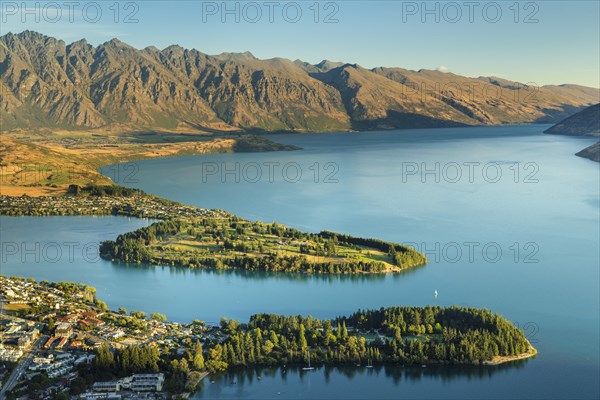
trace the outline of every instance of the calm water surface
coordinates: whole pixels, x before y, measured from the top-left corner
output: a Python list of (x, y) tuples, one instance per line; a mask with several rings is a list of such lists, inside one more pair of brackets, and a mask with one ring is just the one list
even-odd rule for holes
[[(599, 398), (599, 353), (600, 177), (598, 164), (572, 155), (594, 140), (543, 135), (544, 126), (507, 127), (406, 131), (321, 135), (276, 135), (274, 140), (300, 146), (303, 151), (199, 156), (154, 160), (105, 168), (103, 172), (119, 183), (182, 202), (209, 208), (221, 208), (250, 219), (280, 222), (310, 231), (332, 230), (414, 244), (427, 253), (431, 264), (401, 275), (369, 277), (314, 277), (280, 274), (202, 271), (146, 266), (116, 264), (79, 255), (76, 263), (64, 257), (57, 262), (21, 258), (21, 253), (2, 260), (2, 274), (32, 276), (37, 279), (82, 281), (93, 285), (110, 306), (164, 313), (176, 321), (199, 319), (215, 322), (222, 316), (244, 320), (257, 311), (332, 317), (360, 309), (394, 305), (456, 304), (491, 308), (522, 327), (540, 353), (535, 359), (505, 368), (350, 369), (320, 369), (310, 374), (291, 370), (283, 377), (280, 370), (249, 371), (206, 383), (201, 398)], [(76, 240), (85, 243), (108, 239), (151, 222), (112, 217), (8, 218), (1, 218), (2, 242), (28, 243)]]

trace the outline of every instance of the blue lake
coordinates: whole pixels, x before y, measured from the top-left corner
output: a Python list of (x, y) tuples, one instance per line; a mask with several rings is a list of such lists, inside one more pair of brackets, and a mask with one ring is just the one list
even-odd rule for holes
[[(302, 147), (302, 151), (194, 156), (143, 161), (104, 168), (103, 172), (117, 182), (167, 198), (207, 208), (220, 208), (253, 220), (276, 221), (310, 231), (330, 230), (412, 244), (428, 255), (430, 264), (403, 274), (366, 277), (317, 277), (298, 275), (233, 272), (196, 271), (159, 267), (115, 264), (86, 256), (76, 249), (74, 259), (26, 256), (20, 252), (2, 259), (1, 274), (31, 276), (37, 279), (79, 281), (93, 285), (110, 306), (161, 313), (178, 322), (199, 318), (214, 323), (222, 316), (244, 320), (256, 311), (334, 317), (360, 309), (394, 305), (466, 305), (490, 308), (521, 326), (540, 353), (535, 359), (501, 368), (448, 368), (359, 370), (320, 369), (310, 374), (291, 370), (283, 378), (279, 370), (248, 371), (204, 384), (203, 398), (598, 398), (600, 365), (600, 173), (599, 164), (573, 155), (595, 140), (541, 134), (545, 126), (526, 126), (425, 130), (316, 135), (273, 135), (272, 140)], [(117, 217), (1, 217), (1, 242), (15, 242), (21, 247), (60, 242), (96, 243), (151, 222)]]

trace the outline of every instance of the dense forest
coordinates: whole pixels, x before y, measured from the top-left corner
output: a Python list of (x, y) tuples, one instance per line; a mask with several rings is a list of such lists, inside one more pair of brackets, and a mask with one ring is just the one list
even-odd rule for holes
[(367, 239), (327, 232), (316, 234), (307, 233), (275, 223), (271, 224), (246, 221), (236, 217), (224, 218), (203, 218), (192, 221), (177, 219), (164, 220), (138, 230), (118, 236), (116, 241), (106, 241), (101, 244), (100, 252), (103, 257), (130, 263), (145, 263), (202, 268), (226, 269), (235, 268), (252, 271), (294, 272), (324, 274), (344, 274), (389, 272), (391, 266), (398, 270), (423, 265), (427, 261), (424, 255), (409, 247), (374, 239)]
[(484, 309), (456, 307), (392, 307), (369, 311), (359, 311), (347, 317), (341, 317), (331, 320), (321, 320), (313, 317), (260, 314), (252, 316), (248, 323), (242, 324), (233, 320), (222, 319), (219, 327), (225, 340), (208, 340), (204, 346), (199, 342), (191, 345), (185, 354), (160, 353), (153, 347), (128, 347), (112, 351), (104, 345), (99, 349), (93, 374), (94, 378), (125, 375), (137, 372), (167, 371), (170, 385), (181, 389), (186, 381), (185, 376), (191, 372), (207, 370), (212, 373), (223, 372), (232, 368), (262, 365), (306, 365), (310, 356), (311, 365), (365, 365), (390, 364), (394, 365), (433, 364), (481, 364), (498, 356), (511, 357), (534, 351), (522, 332), (502, 317)]
[(523, 333), (502, 317), (483, 309), (453, 307), (449, 308), (431, 307), (394, 307), (371, 311), (359, 311), (348, 317), (341, 317), (334, 320), (321, 320), (308, 317), (259, 314), (252, 317), (247, 325), (240, 328), (234, 323), (223, 323), (223, 328), (229, 332), (229, 338), (222, 344), (216, 345), (208, 358), (208, 366), (213, 360), (222, 369), (230, 365), (254, 365), (267, 364), (306, 363), (309, 352), (312, 363), (323, 364), (399, 363), (404, 365), (433, 363), (440, 364), (479, 364), (499, 356), (514, 356), (528, 352), (529, 344)]

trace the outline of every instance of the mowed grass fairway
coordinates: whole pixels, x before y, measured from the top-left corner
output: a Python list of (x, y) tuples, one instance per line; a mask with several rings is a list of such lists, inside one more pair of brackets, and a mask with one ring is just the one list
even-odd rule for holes
[[(248, 233), (243, 241), (247, 247), (242, 251), (238, 245), (236, 251), (236, 246), (230, 251), (224, 249), (223, 242), (215, 239), (205, 231), (199, 236), (182, 233), (166, 237), (151, 247), (155, 251), (160, 252), (167, 256), (175, 256), (183, 251), (192, 251), (207, 255), (211, 254), (217, 257), (258, 256), (267, 255), (275, 253), (281, 256), (294, 256), (303, 255), (309, 262), (318, 263), (367, 262), (380, 262), (384, 264), (386, 270), (391, 272), (398, 269), (392, 262), (392, 258), (389, 254), (374, 248), (344, 244), (337, 244), (333, 252), (326, 252), (322, 249), (323, 244), (315, 240), (283, 240), (276, 235), (266, 234)], [(232, 236), (236, 233), (234, 229), (229, 229), (228, 233)], [(308, 254), (302, 251), (308, 247)]]

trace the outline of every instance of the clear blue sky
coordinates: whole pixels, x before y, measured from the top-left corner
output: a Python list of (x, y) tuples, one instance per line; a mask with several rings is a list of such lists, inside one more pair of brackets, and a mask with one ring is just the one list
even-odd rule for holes
[[(468, 76), (492, 75), (518, 81), (545, 84), (573, 83), (596, 87), (600, 87), (600, 1), (520, 1), (515, 8), (516, 1), (472, 1), (476, 4), (470, 9), (463, 0), (454, 2), (366, 1), (318, 1), (319, 14), (315, 13), (315, 1), (229, 1), (225, 4), (233, 13), (224, 13), (223, 1), (155, 1), (119, 2), (120, 13), (115, 14), (114, 1), (79, 1), (70, 11), (63, 1), (49, 2), (39, 1), (40, 10), (30, 1), (23, 10), (20, 1), (2, 1), (1, 34), (31, 29), (69, 42), (83, 38), (96, 45), (115, 37), (138, 48), (153, 45), (161, 49), (174, 43), (210, 54), (249, 51), (259, 58), (283, 57), (316, 63), (324, 59), (356, 63), (365, 67), (396, 66), (412, 69), (434, 69), (443, 65), (455, 73)], [(134, 13), (129, 23), (124, 22), (130, 13)], [(426, 15), (423, 4), (433, 12)], [(98, 7), (103, 15), (96, 15)], [(62, 5), (58, 12), (55, 4)]]

